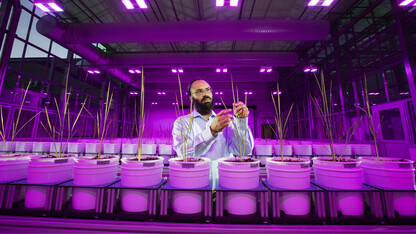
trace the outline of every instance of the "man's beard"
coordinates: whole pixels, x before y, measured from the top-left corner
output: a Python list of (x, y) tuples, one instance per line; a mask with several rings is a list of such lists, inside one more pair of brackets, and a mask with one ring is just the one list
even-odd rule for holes
[[(200, 102), (192, 97), (192, 98), (194, 105), (195, 109), (196, 107), (197, 112), (203, 115), (210, 114), (213, 108), (214, 104), (213, 98), (211, 98), (208, 96), (204, 96), (201, 100), (201, 102)], [(211, 99), (211, 102), (202, 103), (204, 102), (207, 98)]]

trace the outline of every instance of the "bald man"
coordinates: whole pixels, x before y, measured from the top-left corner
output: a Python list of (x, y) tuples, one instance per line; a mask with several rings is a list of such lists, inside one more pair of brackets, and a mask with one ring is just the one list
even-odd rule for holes
[[(238, 156), (240, 153), (238, 141), (234, 136), (233, 131), (237, 128), (240, 135), (244, 133), (246, 128), (245, 147), (245, 151), (242, 155), (251, 155), (254, 145), (252, 133), (248, 125), (249, 110), (243, 102), (233, 103), (233, 109), (226, 109), (216, 113), (212, 110), (214, 105), (213, 95), (211, 86), (204, 80), (198, 79), (189, 83), (187, 90), (189, 100), (192, 100), (194, 108), (193, 113), (179, 117), (175, 122), (172, 133), (173, 137), (173, 147), (179, 157), (183, 157), (182, 152), (183, 142), (181, 138), (181, 131), (187, 133), (191, 114), (193, 115), (192, 131), (190, 133), (190, 142), (188, 152), (188, 157), (205, 157), (210, 158), (213, 162), (211, 167), (216, 167), (216, 160), (222, 157)], [(234, 121), (235, 126), (230, 122)]]

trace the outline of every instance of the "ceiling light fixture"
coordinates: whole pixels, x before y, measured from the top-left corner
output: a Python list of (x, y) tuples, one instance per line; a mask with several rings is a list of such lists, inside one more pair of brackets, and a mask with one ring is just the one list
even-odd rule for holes
[(271, 73), (273, 69), (272, 68), (271, 66), (261, 66), (260, 69), (260, 73), (265, 73), (263, 72)]
[(181, 73), (185, 73), (184, 72), (183, 68), (177, 67), (172, 67), (171, 70), (172, 73), (179, 73), (177, 72)]
[(399, 2), (399, 6), (407, 6), (415, 0), (403, 0), (400, 4)]
[(97, 69), (88, 69), (87, 72), (91, 74), (100, 74), (101, 72)]
[(57, 0), (36, 0), (32, 3), (35, 3), (33, 4), (44, 12), (62, 12), (64, 11), (62, 6), (64, 5), (59, 1)]
[(236, 7), (238, 6), (239, 2), (238, 0), (217, 0), (215, 1), (216, 3), (216, 7), (221, 7), (225, 6)]
[(310, 65), (311, 66), (306, 66), (304, 67), (304, 71), (305, 73), (312, 72), (317, 72), (318, 70), (316, 66), (312, 66)]
[(134, 0), (136, 1), (128, 0), (122, 0), (122, 2), (127, 9), (129, 10), (137, 8), (144, 9), (148, 8), (148, 7), (145, 0)]
[(334, 1), (335, 0), (310, 0), (307, 5), (310, 6), (321, 6), (326, 7), (331, 5)]

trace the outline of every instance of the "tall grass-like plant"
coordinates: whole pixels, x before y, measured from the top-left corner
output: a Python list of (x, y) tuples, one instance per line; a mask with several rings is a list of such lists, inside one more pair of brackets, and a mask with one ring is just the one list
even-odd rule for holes
[[(332, 107), (331, 102), (327, 97), (326, 93), (325, 80), (323, 73), (321, 70), (320, 78), (319, 80), (315, 72), (313, 73), (320, 92), (321, 98), (321, 102), (315, 97), (311, 98), (319, 114), (321, 120), (324, 125), (325, 132), (329, 140), (331, 154), (333, 161), (337, 160), (334, 149), (334, 142), (333, 125), (334, 127), (333, 118), (333, 111)], [(361, 119), (356, 122), (347, 130), (345, 148), (349, 142), (352, 138), (358, 126)], [(332, 81), (330, 87), (329, 96), (332, 97)], [(340, 155), (339, 160), (341, 159), (343, 155)]]
[[(245, 123), (245, 127), (244, 132), (240, 132), (236, 126), (234, 119), (233, 118), (232, 122), (234, 129), (235, 130), (231, 129), (235, 139), (237, 139), (240, 156), (240, 161), (244, 163), (244, 158), (243, 154), (245, 154), (245, 142), (247, 135), (247, 126)], [(235, 103), (239, 102), (239, 99), (238, 88), (236, 85), (236, 91), (234, 91), (234, 85), (232, 75), (231, 76), (232, 93), (233, 97), (233, 103)], [(225, 109), (227, 109), (227, 107), (223, 99), (220, 97)], [(247, 107), (247, 94), (245, 94), (245, 104)], [(234, 105), (233, 107), (233, 112), (234, 110)]]
[(189, 147), (192, 142), (190, 139), (190, 135), (192, 130), (193, 120), (193, 102), (191, 97), (189, 111), (190, 114), (189, 125), (186, 131), (185, 128), (182, 117), (179, 117), (185, 115), (184, 111), (184, 107), (182, 94), (181, 81), (179, 74), (178, 73), (178, 78), (180, 97), (180, 107), (179, 104), (177, 95), (176, 98), (175, 113), (180, 122), (179, 121), (180, 128), (181, 140), (183, 143), (182, 148), (183, 162), (187, 162), (189, 158)]
[[(22, 110), (26, 97), (29, 88), (31, 83), (30, 79), (29, 82), (26, 88), (19, 107), (18, 115), (16, 120), (15, 122), (13, 117), (11, 143), (10, 147), (12, 146), (16, 136), (17, 136), (20, 131), (38, 115), (41, 113), (39, 112), (34, 115), (19, 128), (18, 127)], [(2, 107), (0, 105), (0, 113), (1, 125), (2, 129), (0, 131), (0, 135), (1, 139), (6, 147), (7, 147), (7, 143), (6, 145), (7, 140), (4, 122)], [(9, 155), (11, 152), (11, 148), (6, 148), (6, 155)]]
[(358, 106), (356, 107), (358, 108), (364, 112), (368, 120), (368, 123), (369, 129), (374, 141), (376, 154), (377, 160), (379, 160), (379, 155), (377, 141), (377, 136), (376, 134), (378, 130), (378, 128), (376, 129), (374, 125), (373, 116), (369, 100), (368, 89), (366, 76), (364, 74), (364, 85), (365, 97), (365, 101), (366, 109), (363, 108)]
[[(333, 129), (332, 116), (332, 108), (330, 102), (327, 98), (325, 83), (325, 79), (323, 73), (323, 71), (321, 71), (320, 79), (316, 76), (315, 72), (313, 73), (320, 92), (321, 98), (321, 103), (316, 97), (312, 97), (312, 95), (310, 95), (313, 102), (319, 114), (319, 116), (324, 126), (324, 129), (327, 136), (329, 140), (330, 150), (331, 155), (334, 162), (336, 158), (334, 150)], [(332, 83), (331, 81), (330, 90), (330, 97), (332, 93)]]
[(140, 108), (139, 113), (140, 117), (138, 127), (138, 133), (137, 131), (138, 137), (138, 153), (137, 157), (139, 162), (141, 159), (142, 146), (143, 140), (143, 136), (145, 124), (144, 105), (144, 92), (145, 94), (144, 85), (144, 72), (142, 67), (142, 76), (141, 83), (140, 102)]
[[(69, 70), (66, 77), (65, 85), (64, 104), (62, 112), (55, 97), (54, 98), (54, 102), (57, 110), (57, 114), (59, 122), (58, 128), (55, 127), (55, 125), (52, 126), (47, 108), (45, 106), (45, 112), (48, 125), (48, 129), (40, 120), (40, 123), (45, 130), (51, 138), (53, 142), (56, 156), (61, 157), (69, 142), (75, 134), (76, 132), (73, 131), (77, 123), (82, 112), (85, 108), (86, 100), (87, 102), (87, 96), (85, 99), (73, 123), (71, 123), (70, 113), (69, 108), (69, 103), (71, 92), (68, 92), (68, 88)], [(65, 146), (63, 146), (65, 123), (67, 120), (68, 135)], [(57, 139), (60, 144), (58, 150), (55, 143)], [(48, 130), (49, 127), (49, 132)]]
[(110, 92), (111, 82), (110, 82), (107, 89), (105, 106), (104, 109), (104, 117), (102, 111), (100, 111), (99, 115), (97, 112), (97, 119), (96, 117), (97, 125), (97, 133), (100, 140), (100, 145), (98, 153), (98, 159), (101, 158), (103, 141), (108, 131), (111, 122), (107, 124), (109, 112), (112, 104), (113, 97), (113, 93), (110, 94)]
[[(288, 127), (287, 129), (287, 124), (288, 120), (293, 108), (294, 105), (293, 102), (286, 117), (285, 119), (282, 115), (281, 110), (280, 90), (279, 84), (277, 82), (277, 106), (272, 92), (271, 95), (275, 110), (275, 119), (277, 127), (278, 132), (277, 137), (279, 138), (281, 161), (283, 161), (283, 141), (287, 133)], [(285, 120), (283, 123), (283, 117)]]

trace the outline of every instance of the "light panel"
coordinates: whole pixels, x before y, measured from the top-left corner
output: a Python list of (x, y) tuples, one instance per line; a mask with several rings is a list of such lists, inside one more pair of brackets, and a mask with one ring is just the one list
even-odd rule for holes
[(307, 5), (310, 6), (316, 6), (327, 7), (331, 5), (334, 1), (335, 0), (310, 0)]
[(63, 7), (63, 4), (57, 0), (35, 0), (33, 1), (34, 5), (44, 12), (62, 12), (64, 11), (62, 5)]
[(404, 0), (398, 5), (401, 6), (406, 6), (413, 2), (415, 0)]

